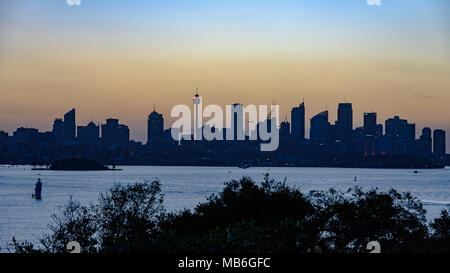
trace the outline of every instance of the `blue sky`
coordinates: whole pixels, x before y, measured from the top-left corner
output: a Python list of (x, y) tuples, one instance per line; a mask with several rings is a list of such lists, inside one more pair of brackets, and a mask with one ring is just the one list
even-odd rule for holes
[(355, 104), (355, 125), (364, 111), (378, 111), (381, 122), (394, 115), (399, 115), (417, 123), (418, 134), (424, 125), (450, 130), (448, 106), (450, 102), (450, 0), (382, 0), (382, 6), (370, 6), (363, 0), (165, 0), (158, 1), (131, 0), (81, 0), (81, 6), (68, 6), (65, 0), (0, 0), (0, 127), (10, 132), (22, 123), (48, 130), (55, 115), (74, 107), (80, 110), (79, 120), (83, 123), (92, 119), (102, 123), (106, 115), (115, 115), (131, 125), (133, 138), (140, 139), (145, 138), (145, 117), (155, 102), (166, 117), (172, 104), (191, 101), (191, 90), (198, 86), (211, 103), (226, 103), (239, 100), (245, 103), (263, 104), (275, 100), (280, 103), (283, 115), (303, 97), (308, 106), (308, 118), (321, 111), (327, 104), (330, 108), (330, 120), (334, 119), (335, 105), (346, 98)]

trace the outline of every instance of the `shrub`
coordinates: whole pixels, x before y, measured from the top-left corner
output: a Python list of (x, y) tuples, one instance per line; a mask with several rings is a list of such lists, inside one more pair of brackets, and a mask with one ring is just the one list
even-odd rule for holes
[(102, 194), (97, 204), (89, 206), (81, 206), (79, 202), (70, 200), (63, 211), (61, 216), (53, 215), (54, 224), (49, 226), (51, 233), (40, 239), (41, 248), (36, 250), (31, 242), (18, 242), (14, 237), (11, 244), (17, 252), (23, 253), (27, 252), (66, 253), (66, 246), (69, 241), (76, 241), (80, 243), (81, 251), (89, 253), (98, 252), (132, 252), (146, 251), (157, 223), (157, 219), (164, 210), (162, 205), (163, 201), (159, 181), (154, 181), (124, 186), (117, 185), (110, 189), (106, 194)]

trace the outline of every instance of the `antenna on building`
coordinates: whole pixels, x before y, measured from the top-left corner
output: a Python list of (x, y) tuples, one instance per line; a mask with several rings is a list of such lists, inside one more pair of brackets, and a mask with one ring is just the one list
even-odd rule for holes
[(250, 127), (249, 128), (250, 124), (250, 123), (254, 123), (256, 121), (252, 120), (246, 120), (248, 130)]

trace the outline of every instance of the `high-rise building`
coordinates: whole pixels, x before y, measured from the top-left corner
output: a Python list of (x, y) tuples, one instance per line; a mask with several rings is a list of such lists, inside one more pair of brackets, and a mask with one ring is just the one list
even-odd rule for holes
[(327, 142), (327, 133), (329, 124), (328, 119), (328, 111), (323, 111), (312, 118), (311, 120), (310, 139), (311, 143), (318, 143), (322, 144)]
[(327, 142), (330, 143), (336, 143), (341, 141), (337, 141), (337, 128), (335, 124), (332, 124), (328, 122), (327, 133)]
[(392, 152), (393, 145), (392, 144), (392, 138), (391, 136), (383, 135), (378, 137), (377, 136), (376, 143), (377, 147), (376, 149), (379, 154), (391, 154)]
[(163, 135), (164, 125), (164, 120), (162, 114), (160, 114), (155, 111), (153, 111), (148, 117), (148, 121), (147, 144), (148, 144), (153, 141), (155, 141), (161, 139)]
[(38, 141), (38, 129), (34, 128), (27, 128), (21, 127), (16, 129), (13, 133), (14, 142), (27, 145), (36, 145)]
[(284, 121), (280, 123), (280, 138), (286, 139), (289, 138), (290, 134), (290, 123), (288, 121)]
[(303, 140), (305, 137), (305, 109), (304, 102), (302, 102), (298, 107), (294, 107), (291, 111), (291, 133), (292, 137), (298, 140)]
[(377, 128), (376, 135), (379, 137), (383, 135), (383, 125), (381, 124), (377, 124)]
[(58, 118), (54, 120), (52, 132), (53, 140), (53, 144), (59, 146), (59, 145), (63, 145), (65, 142), (65, 129), (63, 120), (59, 118)]
[(193, 102), (194, 106), (194, 125), (193, 132), (194, 140), (201, 140), (202, 132), (202, 120), (203, 116), (201, 112), (202, 106), (202, 99), (198, 93), (198, 87), (194, 96)]
[(394, 137), (401, 137), (406, 140), (413, 141), (415, 140), (415, 124), (410, 124), (407, 120), (401, 119), (400, 120), (399, 116), (394, 116), (394, 118), (386, 119), (385, 124), (386, 135)]
[(364, 155), (367, 156), (372, 156), (376, 154), (376, 147), (377, 125), (377, 117), (376, 113), (364, 113)]
[(130, 131), (128, 126), (121, 124), (119, 124), (118, 129), (118, 143), (120, 147), (127, 147), (129, 143), (130, 139)]
[(129, 142), (129, 130), (128, 126), (120, 124), (119, 123), (118, 119), (113, 119), (111, 118), (106, 120), (106, 124), (101, 124), (102, 136), (102, 141), (105, 146), (110, 147), (116, 146), (121, 147), (126, 147)]
[(364, 135), (367, 136), (375, 136), (377, 133), (377, 114), (375, 113), (364, 113)]
[(101, 127), (101, 138), (104, 145), (109, 146), (116, 144), (118, 141), (118, 119), (117, 119), (110, 118), (106, 120), (106, 124), (102, 124)]
[(337, 136), (335, 137), (338, 139), (345, 142), (350, 141), (352, 137), (353, 125), (353, 117), (352, 104), (350, 103), (339, 103), (338, 108), (338, 119), (336, 123)]
[(445, 155), (446, 153), (446, 135), (445, 131), (440, 129), (437, 129), (433, 131), (433, 154), (439, 156)]
[(415, 123), (407, 123), (406, 126), (405, 126), (402, 128), (403, 130), (401, 134), (407, 141), (415, 141), (416, 137), (415, 136)]
[(386, 135), (392, 138), (392, 152), (395, 154), (410, 154), (415, 153), (415, 124), (408, 123), (408, 120), (400, 119), (399, 116), (394, 116), (394, 118), (387, 119), (385, 122), (385, 127)]
[(5, 132), (2, 130), (0, 130), (0, 160), (2, 157), (6, 157), (8, 151), (7, 146), (8, 148), (8, 140), (9, 136), (7, 132)]
[(432, 142), (431, 129), (427, 127), (426, 127), (422, 129), (422, 133), (420, 137), (420, 152), (425, 155), (430, 155), (432, 152)]
[(78, 126), (77, 129), (77, 137), (79, 141), (79, 142), (87, 144), (94, 144), (98, 142), (99, 138), (99, 126), (92, 122), (91, 122), (86, 126)]
[(72, 109), (64, 115), (64, 133), (66, 141), (71, 141), (75, 140), (76, 132), (76, 126), (75, 113), (75, 109)]

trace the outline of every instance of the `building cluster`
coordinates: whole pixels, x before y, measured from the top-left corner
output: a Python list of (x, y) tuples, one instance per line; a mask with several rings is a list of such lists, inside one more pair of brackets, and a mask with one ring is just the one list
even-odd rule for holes
[[(291, 110), (291, 122), (284, 120), (279, 124), (279, 148), (272, 152), (260, 152), (259, 141), (250, 140), (248, 134), (243, 139), (230, 141), (174, 140), (169, 129), (165, 129), (163, 115), (154, 111), (148, 117), (147, 123), (148, 131), (146, 144), (130, 140), (130, 131), (128, 126), (119, 123), (118, 119), (108, 118), (105, 123), (100, 125), (91, 122), (84, 126), (76, 126), (76, 109), (69, 110), (63, 117), (54, 120), (52, 131), (42, 132), (34, 128), (18, 128), (12, 135), (0, 130), (0, 163), (27, 164), (50, 164), (53, 160), (70, 157), (83, 157), (97, 160), (107, 164), (153, 164), (176, 165), (180, 164), (233, 165), (248, 162), (254, 164), (299, 165), (327, 165), (331, 159), (344, 158), (353, 160), (386, 155), (408, 155), (432, 159), (436, 161), (447, 161), (445, 131), (438, 129), (433, 131), (427, 127), (422, 129), (421, 135), (417, 138), (415, 124), (397, 116), (388, 119), (382, 124), (378, 123), (376, 113), (364, 113), (362, 127), (354, 128), (352, 103), (339, 103), (336, 122), (330, 124), (328, 111), (321, 112), (310, 119), (309, 139), (306, 135), (305, 124), (305, 105), (304, 101)], [(270, 126), (271, 119), (256, 126)], [(221, 130), (225, 133), (227, 129), (217, 128), (216, 130)]]
[(436, 156), (442, 156), (446, 155), (445, 131), (440, 129), (436, 129), (432, 132), (430, 128), (426, 127), (422, 129), (422, 133), (419, 138), (416, 138), (416, 127), (414, 123), (410, 123), (406, 120), (396, 116), (385, 121), (384, 125), (377, 122), (377, 114), (374, 112), (368, 113), (364, 113), (362, 127), (353, 128), (353, 112), (351, 103), (339, 103), (337, 112), (338, 120), (333, 124), (329, 123), (328, 111), (324, 111), (314, 116), (310, 121), (310, 135), (309, 139), (305, 139), (305, 107), (303, 102), (299, 107), (294, 107), (291, 112), (291, 127), (286, 120), (285, 128), (291, 128), (291, 132), (285, 131), (288, 136), (290, 132), (290, 137), (297, 141), (312, 144), (327, 146), (331, 149), (338, 149), (338, 153), (361, 154), (365, 156), (373, 156), (383, 154), (404, 154), (430, 156), (434, 154)]
[(107, 119), (105, 123), (100, 126), (91, 121), (85, 126), (76, 126), (76, 110), (72, 109), (65, 114), (63, 118), (57, 118), (54, 120), (52, 130), (47, 132), (41, 132), (35, 128), (26, 128), (22, 127), (18, 128), (10, 135), (4, 131), (0, 131), (0, 163), (27, 164), (42, 163), (49, 164), (55, 159), (82, 156), (104, 160), (111, 151), (127, 150), (134, 142), (130, 141), (130, 132), (128, 126), (119, 123), (118, 119)]

